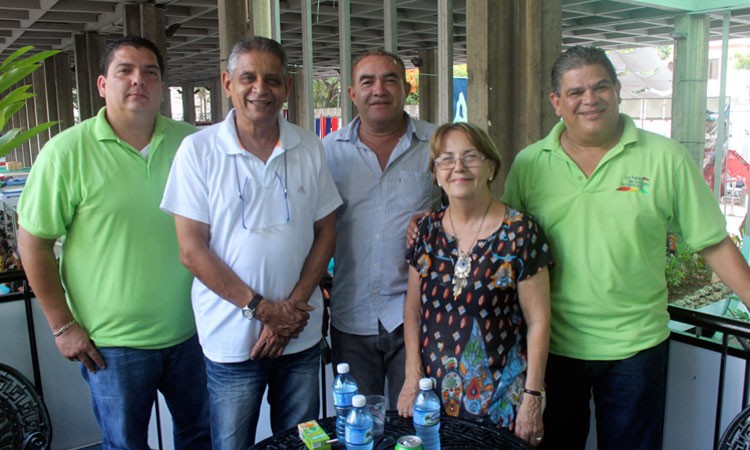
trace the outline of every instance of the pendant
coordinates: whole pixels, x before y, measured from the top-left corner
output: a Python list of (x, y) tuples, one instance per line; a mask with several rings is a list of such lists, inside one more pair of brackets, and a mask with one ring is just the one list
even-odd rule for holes
[(467, 285), (467, 281), (471, 268), (471, 260), (469, 255), (464, 255), (459, 252), (459, 256), (454, 266), (453, 287), (453, 292), (454, 298), (459, 297), (463, 289)]

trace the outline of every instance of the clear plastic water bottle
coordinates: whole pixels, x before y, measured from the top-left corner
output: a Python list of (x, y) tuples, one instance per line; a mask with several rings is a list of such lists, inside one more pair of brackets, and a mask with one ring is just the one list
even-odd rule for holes
[(373, 420), (371, 415), (366, 406), (366, 397), (362, 395), (355, 395), (352, 400), (352, 408), (347, 417), (345, 425), (345, 445), (347, 450), (372, 450), (373, 446)]
[(422, 378), (419, 383), (420, 391), (415, 400), (413, 410), (413, 423), (417, 436), (422, 439), (424, 450), (441, 450), (439, 435), (441, 406), (440, 400), (433, 390), (433, 380), (430, 378)]
[(334, 405), (337, 413), (336, 426), (336, 437), (340, 443), (344, 443), (345, 433), (345, 423), (352, 406), (352, 398), (358, 394), (358, 387), (355, 380), (349, 372), (350, 369), (348, 363), (341, 363), (337, 365), (337, 375), (334, 380), (332, 388), (334, 400)]

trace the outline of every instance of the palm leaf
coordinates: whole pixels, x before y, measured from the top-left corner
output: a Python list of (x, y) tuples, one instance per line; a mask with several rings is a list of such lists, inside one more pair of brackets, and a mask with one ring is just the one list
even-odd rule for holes
[(55, 121), (56, 122), (47, 122), (36, 126), (22, 132), (11, 139), (6, 143), (0, 143), (0, 157), (5, 155), (20, 145), (44, 131), (59, 123)]

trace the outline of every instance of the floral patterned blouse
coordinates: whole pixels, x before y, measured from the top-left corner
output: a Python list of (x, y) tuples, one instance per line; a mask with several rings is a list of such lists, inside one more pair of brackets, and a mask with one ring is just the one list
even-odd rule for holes
[(506, 206), (506, 212), (502, 225), (490, 236), (478, 241), (471, 254), (471, 269), (467, 284), (455, 299), (452, 282), (458, 251), (455, 238), (447, 234), (442, 226), (445, 207), (420, 221), (418, 238), (407, 257), (409, 262), (420, 274), (421, 325), (420, 338), (422, 361), (426, 375), (435, 378), (445, 414), (513, 429), (517, 409), (520, 404), (527, 363), (526, 328), (518, 298), (517, 284), (552, 263), (548, 244), (541, 228), (525, 214)]

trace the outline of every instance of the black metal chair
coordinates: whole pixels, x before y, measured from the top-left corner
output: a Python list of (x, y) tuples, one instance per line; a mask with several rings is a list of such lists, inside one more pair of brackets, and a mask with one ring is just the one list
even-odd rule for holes
[(20, 373), (11, 367), (0, 363), (0, 449), (17, 450), (45, 450), (49, 448), (52, 438), (52, 427), (48, 412), (42, 399), (38, 396), (33, 384)]
[(718, 448), (720, 450), (747, 450), (750, 446), (750, 406), (748, 406), (735, 417), (724, 432), (720, 440)]

